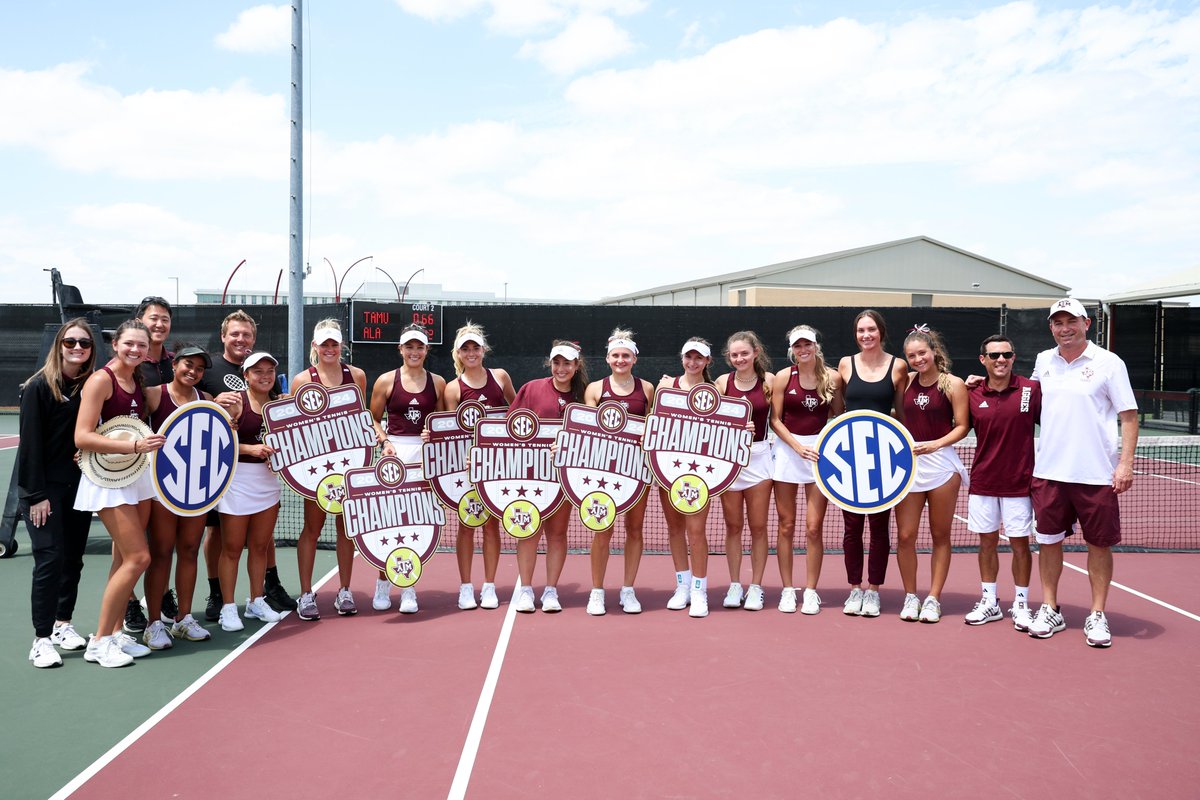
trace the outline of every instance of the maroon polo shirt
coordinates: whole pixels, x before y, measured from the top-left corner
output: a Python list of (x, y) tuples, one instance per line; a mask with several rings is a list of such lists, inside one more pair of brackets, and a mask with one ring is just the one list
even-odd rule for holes
[(1014, 374), (1007, 389), (1000, 393), (989, 388), (986, 381), (969, 391), (969, 403), (971, 418), (977, 441), (970, 477), (970, 494), (1000, 497), (1025, 497), (1029, 495), (1034, 461), (1034, 430), (1040, 418), (1041, 404), (1040, 385), (1035, 381)]

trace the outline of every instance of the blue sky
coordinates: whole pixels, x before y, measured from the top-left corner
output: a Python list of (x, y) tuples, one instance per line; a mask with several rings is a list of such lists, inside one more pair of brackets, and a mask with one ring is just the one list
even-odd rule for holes
[[(627, 0), (308, 0), (306, 10), (306, 259), (314, 266), (305, 288), (326, 292), (333, 284), (325, 257), (341, 269), (363, 256), (401, 281), (416, 270), (448, 289), (580, 300), (922, 234), (1071, 286), (1077, 296), (1096, 297), (1200, 268), (1200, 10), (1195, 2), (1085, 3), (752, 3)], [(56, 265), (95, 302), (131, 302), (147, 294), (175, 295), (219, 287), (242, 258), (234, 289), (270, 289), (287, 259), (288, 7), (235, 2), (9, 3), (0, 33), (0, 175), (0, 268), (7, 302), (45, 302), (50, 292), (40, 269)], [(377, 277), (364, 265), (347, 284)]]

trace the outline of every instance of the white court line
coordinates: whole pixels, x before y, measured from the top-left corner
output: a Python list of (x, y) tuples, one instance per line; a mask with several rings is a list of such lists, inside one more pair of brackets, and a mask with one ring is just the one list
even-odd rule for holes
[[(1200, 616), (1192, 613), (1149, 595), (1114, 581), (1110, 585), (1191, 619), (1200, 623)], [(1087, 569), (1076, 566), (1064, 559), (1064, 565), (1087, 576)]]
[[(279, 623), (267, 623), (164, 706), (101, 756), (53, 795), (49, 800), (61, 800), (71, 795), (92, 777), (110, 763), (192, 695), (214, 678), (254, 643)], [(322, 586), (337, 573), (336, 565), (314, 585), (314, 591)], [(285, 618), (293, 612), (285, 612)]]
[[(464, 745), (452, 784), (448, 794), (448, 800), (460, 800), (465, 797), (482, 736), (516, 617), (515, 602), (510, 600), (497, 644)], [(518, 577), (513, 598), (521, 587), (521, 583)]]

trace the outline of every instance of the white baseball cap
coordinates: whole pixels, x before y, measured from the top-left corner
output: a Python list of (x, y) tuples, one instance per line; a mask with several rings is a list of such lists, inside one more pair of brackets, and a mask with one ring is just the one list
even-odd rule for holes
[(1085, 317), (1089, 316), (1087, 310), (1077, 299), (1068, 297), (1057, 301), (1051, 305), (1047, 319), (1054, 317), (1055, 313), (1065, 311), (1076, 317)]
[(804, 340), (816, 343), (817, 339), (816, 333), (813, 329), (806, 326), (800, 326), (791, 333), (788, 340), (789, 347), (794, 346), (797, 341)]
[(428, 346), (429, 342), (427, 335), (423, 331), (415, 330), (411, 330), (401, 333), (399, 344), (402, 345), (409, 341), (415, 340)]
[(339, 344), (343, 343), (343, 335), (339, 329), (331, 327), (314, 329), (312, 340), (314, 344), (321, 344), (327, 341), (332, 340)]
[(269, 353), (264, 351), (261, 351), (250, 354), (244, 361), (242, 365), (242, 373), (247, 371), (256, 364), (264, 360), (269, 360), (273, 365), (278, 366), (278, 360)]
[(550, 352), (550, 360), (556, 356), (560, 356), (567, 360), (579, 360), (581, 355), (580, 350), (571, 345), (565, 345), (561, 344), (553, 347)]
[(680, 356), (685, 355), (689, 352), (694, 351), (705, 357), (711, 357), (711, 348), (706, 344), (702, 342), (694, 340), (688, 340), (681, 349)]

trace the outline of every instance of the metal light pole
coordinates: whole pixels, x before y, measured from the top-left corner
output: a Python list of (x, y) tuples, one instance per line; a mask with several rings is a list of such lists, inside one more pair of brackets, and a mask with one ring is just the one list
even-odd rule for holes
[(224, 306), (228, 289), (233, 277), (240, 268), (240, 267), (246, 263), (246, 259), (242, 259), (235, 267), (228, 278), (222, 293), (221, 304)]
[(176, 287), (176, 306), (180, 305), (179, 304), (180, 298), (179, 277), (175, 276), (169, 276), (169, 279), (175, 281)]
[(413, 278), (418, 274), (424, 271), (424, 268), (420, 268), (409, 276), (408, 280), (406, 281), (405, 285), (401, 294), (400, 302), (403, 303), (406, 296), (408, 288)]
[(291, 26), (290, 170), (289, 191), (290, 195), (289, 236), (288, 345), (287, 369), (289, 373), (297, 370), (299, 365), (305, 363), (303, 283), (304, 279), (303, 248), (303, 180), (302, 161), (303, 149), (302, 82), (303, 60), (302, 32), (303, 0), (293, 0)]

